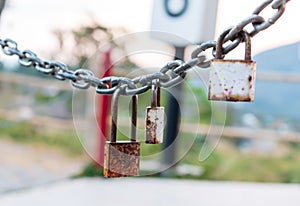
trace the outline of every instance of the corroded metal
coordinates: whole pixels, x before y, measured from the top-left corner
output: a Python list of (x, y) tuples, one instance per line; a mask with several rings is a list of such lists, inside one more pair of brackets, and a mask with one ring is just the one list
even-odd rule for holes
[(104, 177), (112, 178), (116, 177), (135, 176), (139, 176), (140, 152), (140, 142), (136, 142), (136, 134), (137, 114), (137, 110), (138, 100), (137, 95), (132, 96), (132, 107), (131, 130), (131, 137), (130, 141), (117, 141), (117, 122), (118, 106), (118, 102), (119, 96), (122, 90), (118, 88), (113, 95), (111, 109), (112, 107), (112, 117), (111, 134), (110, 141), (105, 142), (104, 155)]
[(145, 143), (150, 144), (159, 144), (163, 142), (164, 119), (164, 107), (160, 107), (160, 88), (158, 87), (154, 84), (153, 86), (152, 84), (151, 103), (151, 107), (147, 107), (146, 110), (146, 139)]
[(147, 107), (146, 110), (146, 143), (151, 144), (158, 144), (163, 142), (163, 138), (164, 122), (164, 107)]
[(253, 102), (254, 100), (255, 85), (256, 73), (256, 63), (252, 62), (236, 60), (213, 60), (211, 64), (210, 78), (209, 91), (209, 100), (237, 101), (248, 101)]
[(229, 29), (219, 37), (216, 47), (216, 59), (212, 60), (211, 63), (210, 74), (209, 91), (208, 100), (233, 101), (240, 101), (253, 102), (254, 100), (255, 83), (256, 75), (256, 62), (251, 61), (251, 42), (250, 35), (245, 31), (243, 31), (242, 36), (245, 43), (245, 60), (223, 60), (222, 45), (227, 34), (231, 31)]
[(104, 159), (104, 177), (114, 178), (115, 177), (137, 176), (139, 175), (140, 153), (140, 142), (133, 142), (129, 141), (121, 142), (123, 141), (120, 141), (116, 142), (106, 142), (104, 152), (105, 152)]

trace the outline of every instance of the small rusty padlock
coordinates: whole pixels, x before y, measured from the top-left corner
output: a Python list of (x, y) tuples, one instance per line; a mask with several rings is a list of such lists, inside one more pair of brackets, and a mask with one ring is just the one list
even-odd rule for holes
[(251, 60), (251, 42), (250, 35), (245, 31), (241, 32), (243, 38), (245, 42), (245, 60), (223, 60), (222, 50), (222, 46), (224, 42), (224, 38), (230, 30), (224, 33), (219, 37), (216, 47), (216, 59), (212, 60), (210, 70), (209, 95), (208, 99), (211, 100), (236, 101), (253, 102), (254, 100), (255, 83), (256, 75), (256, 62)]
[(163, 142), (164, 121), (164, 107), (160, 107), (160, 87), (158, 87), (156, 83), (152, 85), (151, 98), (151, 106), (146, 108), (146, 139), (145, 143), (150, 144), (159, 144)]
[(137, 106), (138, 96), (136, 95), (132, 96), (132, 101), (131, 140), (129, 141), (117, 141), (117, 118), (118, 108), (119, 88), (113, 93), (112, 104), (112, 114), (111, 135), (111, 139), (105, 143), (104, 154), (104, 177), (108, 177), (111, 178), (116, 177), (137, 176), (139, 175), (140, 153), (140, 142), (136, 142), (136, 135), (137, 113)]

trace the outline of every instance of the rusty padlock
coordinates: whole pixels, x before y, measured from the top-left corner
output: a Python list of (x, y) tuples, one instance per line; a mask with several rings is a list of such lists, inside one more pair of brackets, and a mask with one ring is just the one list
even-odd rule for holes
[(160, 86), (159, 88), (155, 82), (152, 86), (151, 97), (151, 106), (146, 108), (146, 139), (145, 143), (150, 144), (159, 144), (163, 142), (164, 121), (164, 107), (160, 107)]
[(254, 100), (255, 83), (256, 75), (256, 62), (251, 60), (251, 39), (249, 34), (245, 31), (241, 32), (243, 38), (245, 42), (245, 60), (223, 60), (222, 50), (222, 46), (226, 35), (230, 30), (224, 33), (219, 37), (216, 47), (216, 59), (211, 61), (210, 74), (209, 91), (209, 95), (208, 99), (211, 100), (236, 101), (253, 102)]
[(137, 176), (139, 175), (140, 153), (140, 142), (136, 142), (136, 135), (137, 113), (137, 106), (138, 96), (136, 95), (132, 96), (132, 107), (131, 141), (117, 141), (117, 118), (118, 108), (119, 88), (114, 93), (112, 99), (112, 114), (111, 135), (111, 139), (105, 143), (104, 154), (104, 177), (108, 177), (111, 178), (116, 177)]

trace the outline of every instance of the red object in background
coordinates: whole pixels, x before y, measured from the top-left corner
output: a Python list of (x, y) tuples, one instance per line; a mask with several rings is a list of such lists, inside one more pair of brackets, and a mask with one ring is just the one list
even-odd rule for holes
[[(98, 111), (97, 120), (99, 129), (98, 132), (98, 143), (99, 141), (98, 152), (99, 152), (98, 157), (97, 163), (99, 166), (103, 166), (104, 156), (104, 147), (105, 143), (108, 133), (108, 119), (110, 112), (110, 96), (108, 95), (98, 95)], [(100, 59), (103, 59), (102, 64), (100, 67), (100, 78), (106, 77), (111, 75), (112, 66), (111, 59), (111, 49), (106, 50), (108, 51), (103, 52), (103, 57)]]

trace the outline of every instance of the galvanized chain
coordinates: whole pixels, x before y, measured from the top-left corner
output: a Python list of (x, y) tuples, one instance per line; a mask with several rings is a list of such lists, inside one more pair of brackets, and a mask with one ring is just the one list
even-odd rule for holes
[[(223, 45), (229, 41), (232, 42), (226, 46), (222, 50), (222, 54), (227, 54), (237, 47), (241, 43), (244, 41), (242, 33), (245, 32), (249, 33), (250, 37), (254, 37), (256, 35), (260, 32), (268, 28), (272, 25), (281, 17), (285, 10), (286, 3), (287, 3), (291, 0), (267, 0), (257, 7), (250, 16), (246, 18), (235, 26), (230, 27), (223, 32), (220, 36), (226, 33)], [(216, 41), (208, 41), (198, 46), (192, 53), (192, 58), (203, 52), (208, 49), (212, 48), (212, 55), (215, 56), (216, 45)], [(272, 9), (277, 11), (273, 16), (265, 20), (265, 18), (259, 15), (262, 11), (266, 10), (269, 5)], [(253, 27), (252, 31), (247, 31), (245, 28), (249, 25)], [(206, 66), (210, 64), (208, 63)]]
[(154, 81), (152, 80), (160, 80), (154, 82), (157, 82), (158, 86), (166, 88), (171, 87), (182, 82), (186, 75), (186, 72), (197, 64), (201, 64), (206, 58), (203, 54), (187, 62), (183, 62), (182, 60), (171, 61), (158, 72), (137, 77), (133, 79), (122, 77), (111, 76), (100, 79), (95, 76), (92, 71), (80, 68), (75, 70), (70, 70), (66, 64), (55, 61), (42, 60), (33, 52), (29, 50), (24, 50), (22, 51), (18, 49), (18, 44), (14, 41), (10, 39), (0, 40), (0, 45), (2, 48), (3, 53), (9, 56), (16, 55), (19, 59), (19, 64), (25, 67), (33, 67), (38, 71), (44, 74), (50, 75), (59, 80), (70, 80), (73, 86), (80, 89), (87, 89), (90, 87), (95, 87), (97, 93), (104, 94), (113, 94), (118, 87), (119, 89), (122, 85), (126, 85), (125, 89), (122, 91), (122, 95), (130, 95), (141, 94), (150, 89)]
[[(75, 70), (68, 69), (68, 66), (60, 62), (40, 59), (35, 53), (29, 50), (19, 50), (16, 42), (10, 39), (0, 40), (0, 45), (4, 54), (9, 56), (16, 55), (19, 59), (19, 64), (25, 67), (33, 67), (38, 71), (44, 74), (50, 75), (59, 80), (70, 80), (73, 86), (80, 89), (87, 89), (90, 87), (95, 87), (97, 93), (102, 94), (113, 94), (118, 88), (123, 88), (121, 94), (124, 95), (137, 95), (145, 92), (151, 88), (152, 84), (157, 84), (157, 86), (165, 88), (173, 87), (177, 84), (181, 83), (190, 69), (196, 66), (203, 68), (209, 67), (212, 59), (208, 59), (204, 52), (208, 49), (212, 49), (212, 55), (215, 56), (216, 50), (216, 41), (208, 41), (201, 44), (192, 52), (190, 60), (186, 62), (179, 60), (175, 60), (168, 63), (158, 72), (136, 77), (132, 79), (123, 77), (110, 76), (100, 79), (95, 76), (92, 71), (80, 68)], [(276, 22), (281, 16), (284, 13), (286, 4), (289, 0), (267, 0), (254, 10), (251, 16), (248, 17), (236, 25), (225, 30), (220, 36), (225, 36), (222, 48), (222, 57), (237, 47), (240, 43), (244, 42), (243, 33), (247, 32), (252, 38), (260, 32), (266, 29)], [(264, 11), (268, 6), (277, 11), (273, 16), (266, 21), (263, 17), (259, 15), (262, 11)], [(254, 28), (250, 31), (246, 31), (245, 27), (249, 25)], [(232, 42), (226, 46), (223, 45), (229, 41)]]

